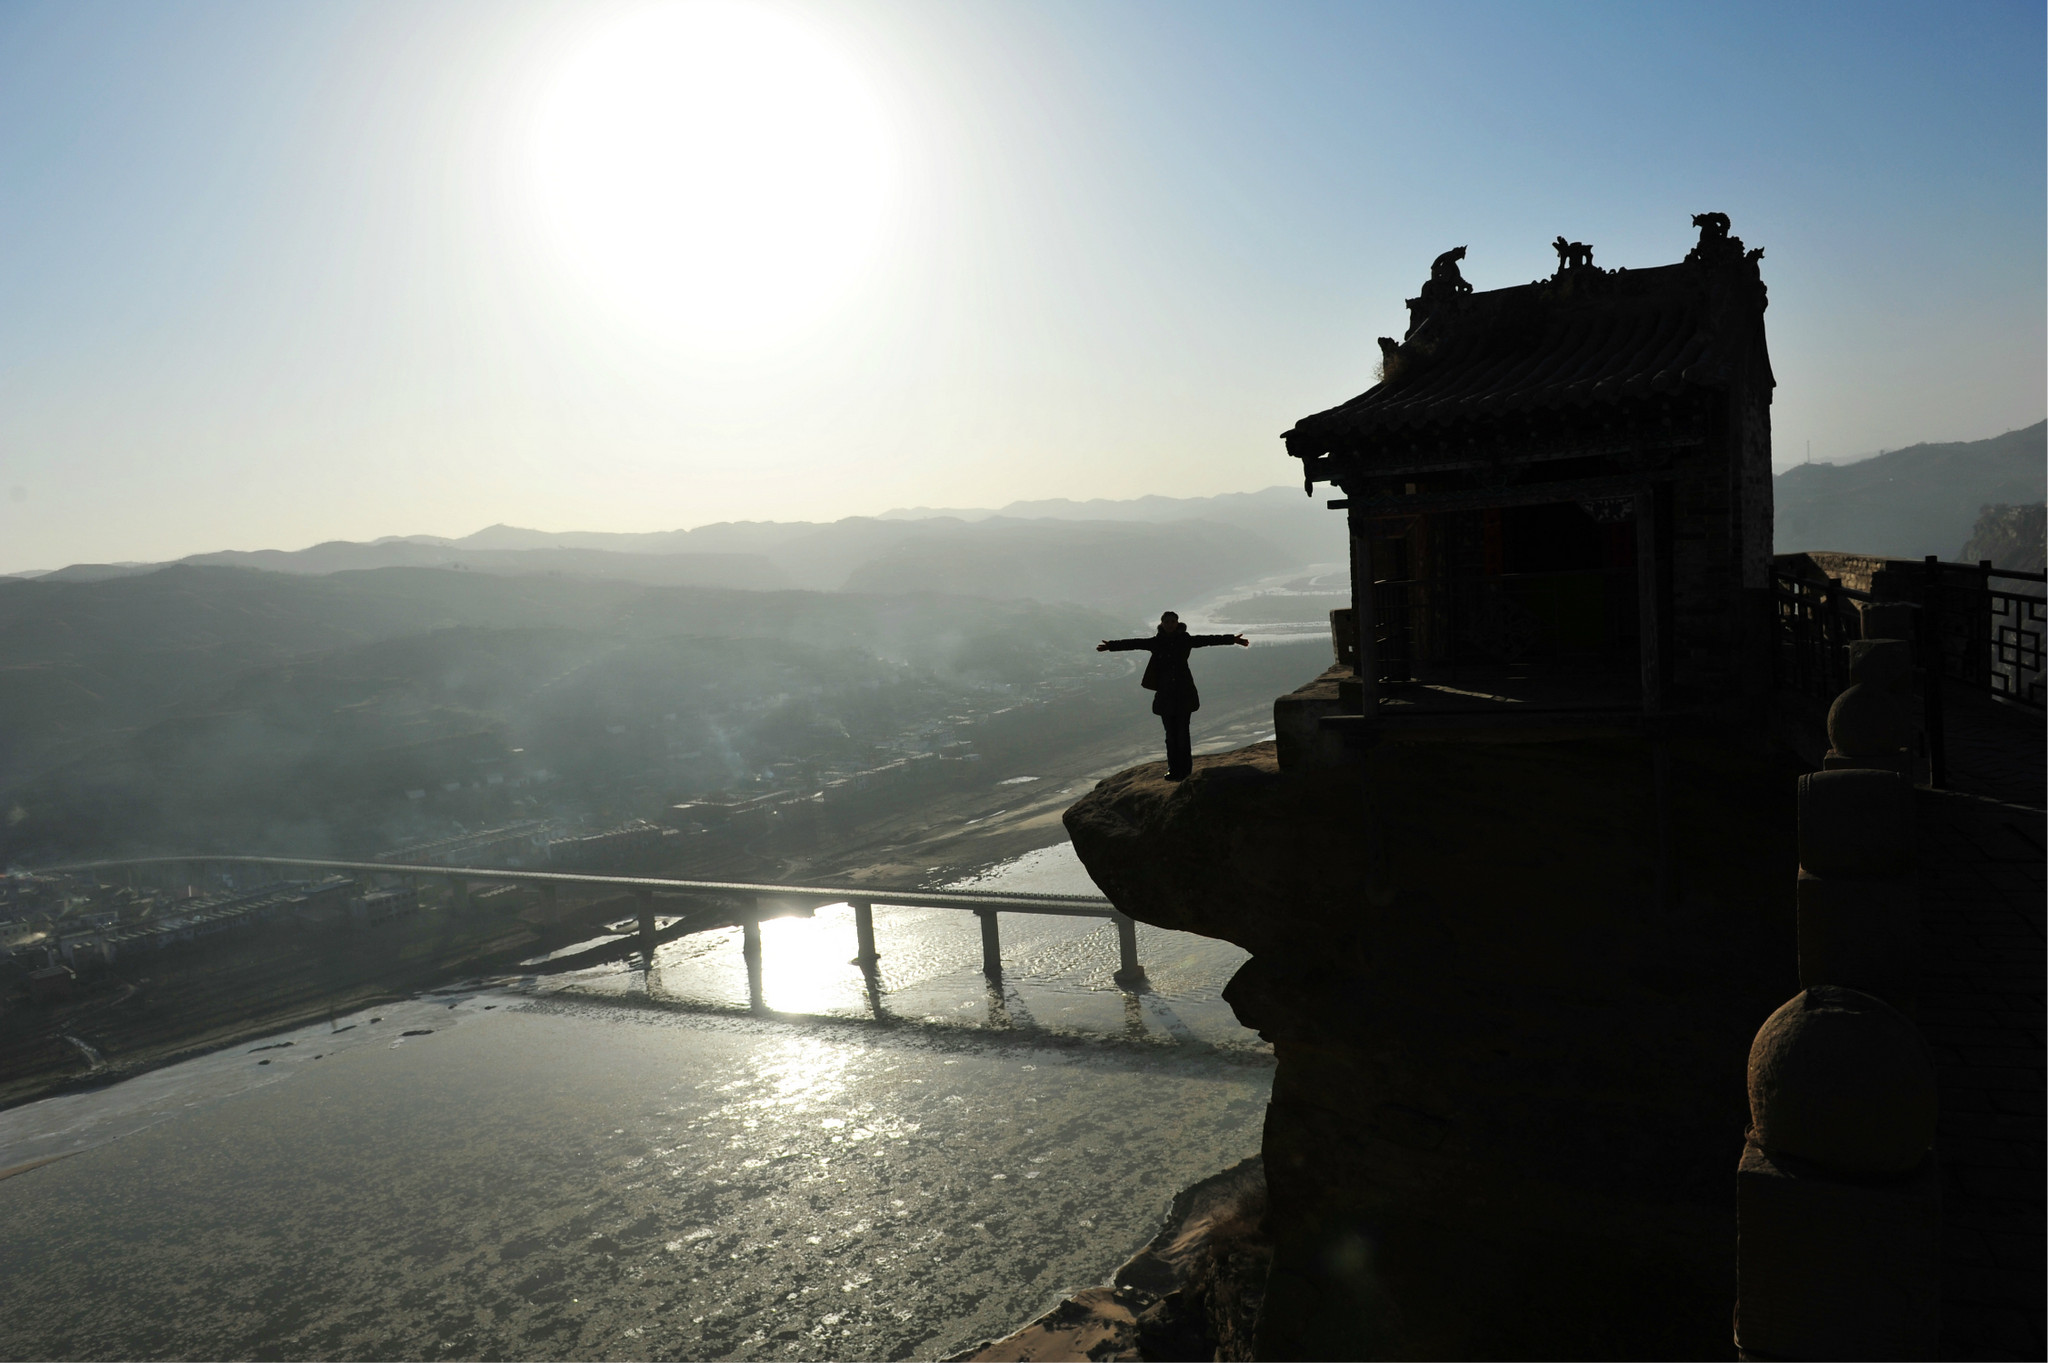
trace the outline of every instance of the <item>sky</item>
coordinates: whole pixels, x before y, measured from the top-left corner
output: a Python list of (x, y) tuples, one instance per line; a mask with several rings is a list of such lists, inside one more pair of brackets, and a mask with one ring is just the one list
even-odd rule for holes
[(1669, 264), (1691, 247), (1693, 213), (1722, 210), (1765, 257), (1777, 465), (1999, 434), (2048, 410), (2048, 148), (2041, 4), (1692, 5), (703, 0), (11, 1), (0, 8), (0, 572), (486, 527), (644, 531), (730, 520), (827, 520), (907, 506), (998, 506), (1016, 498), (1215, 494), (1292, 482), (1280, 431), (1361, 391), (1435, 254), (1465, 244), (1465, 276), (1483, 290), (1550, 274), (1553, 236), (1592, 243), (1602, 267)]

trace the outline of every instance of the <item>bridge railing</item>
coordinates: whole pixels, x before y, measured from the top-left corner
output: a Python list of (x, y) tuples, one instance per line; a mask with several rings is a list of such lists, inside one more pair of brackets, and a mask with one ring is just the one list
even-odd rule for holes
[[(868, 974), (871, 992), (879, 990), (873, 911), (875, 905), (974, 912), (980, 921), (984, 973), (992, 982), (1002, 978), (999, 915), (1013, 913), (1109, 919), (1117, 929), (1120, 961), (1114, 980), (1125, 989), (1142, 989), (1145, 978), (1137, 953), (1135, 923), (1100, 896), (966, 889), (899, 889), (719, 881), (500, 868), (394, 864), (390, 862), (230, 855), (214, 853), (89, 861), (38, 868), (42, 875), (82, 875), (176, 866), (227, 867), (251, 866), (282, 870), (341, 872), (402, 878), (437, 878), (447, 882), (457, 903), (466, 903), (473, 884), (495, 884), (532, 887), (551, 903), (563, 888), (624, 890), (638, 899), (638, 944), (649, 960), (660, 941), (740, 924), (753, 1000), (761, 999), (760, 921), (844, 902), (854, 910), (857, 941), (856, 963)], [(657, 932), (656, 894), (743, 901), (742, 906), (685, 916), (666, 932)]]

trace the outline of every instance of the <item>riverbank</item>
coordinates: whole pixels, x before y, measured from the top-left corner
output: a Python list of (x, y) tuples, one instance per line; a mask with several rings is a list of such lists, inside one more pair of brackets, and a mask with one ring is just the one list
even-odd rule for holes
[(1163, 1226), (1147, 1246), (1118, 1268), (1107, 1284), (1075, 1293), (1048, 1312), (1001, 1339), (987, 1340), (949, 1357), (943, 1363), (1034, 1363), (1081, 1359), (1140, 1363), (1144, 1360), (1249, 1359), (1271, 1259), (1271, 1244), (1262, 1227), (1268, 1201), (1262, 1156), (1249, 1157), (1177, 1193), (1167, 1209)]

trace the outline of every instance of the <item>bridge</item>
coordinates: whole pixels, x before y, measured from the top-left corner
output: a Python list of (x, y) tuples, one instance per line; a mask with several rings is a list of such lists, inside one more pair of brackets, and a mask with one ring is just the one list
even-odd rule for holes
[[(695, 880), (498, 868), (395, 864), (387, 862), (229, 855), (216, 853), (91, 861), (38, 868), (41, 875), (134, 873), (153, 868), (188, 867), (218, 871), (239, 867), (347, 873), (417, 880), (432, 878), (448, 883), (454, 904), (467, 906), (473, 885), (490, 884), (534, 888), (551, 909), (563, 888), (626, 891), (638, 900), (636, 946), (649, 961), (660, 944), (698, 933), (741, 925), (751, 1000), (763, 998), (760, 922), (779, 917), (812, 915), (818, 907), (847, 903), (854, 911), (857, 953), (851, 960), (866, 974), (871, 997), (880, 994), (873, 914), (874, 905), (954, 910), (975, 913), (980, 925), (983, 973), (993, 983), (1002, 976), (999, 916), (1004, 913), (1103, 918), (1115, 924), (1119, 943), (1119, 965), (1113, 980), (1126, 991), (1143, 989), (1146, 978), (1138, 957), (1134, 922), (1099, 896), (966, 890), (889, 889)], [(717, 901), (680, 914), (665, 928), (658, 928), (656, 896)]]

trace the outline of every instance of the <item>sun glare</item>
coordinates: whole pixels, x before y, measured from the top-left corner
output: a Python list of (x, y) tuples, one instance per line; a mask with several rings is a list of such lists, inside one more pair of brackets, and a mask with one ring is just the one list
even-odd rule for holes
[(609, 305), (660, 334), (701, 349), (757, 348), (798, 331), (842, 299), (875, 251), (889, 194), (892, 161), (885, 120), (871, 85), (825, 37), (778, 10), (725, 0), (691, 0), (634, 11), (594, 34), (564, 65), (541, 106), (535, 162), (542, 213), (568, 268)]

